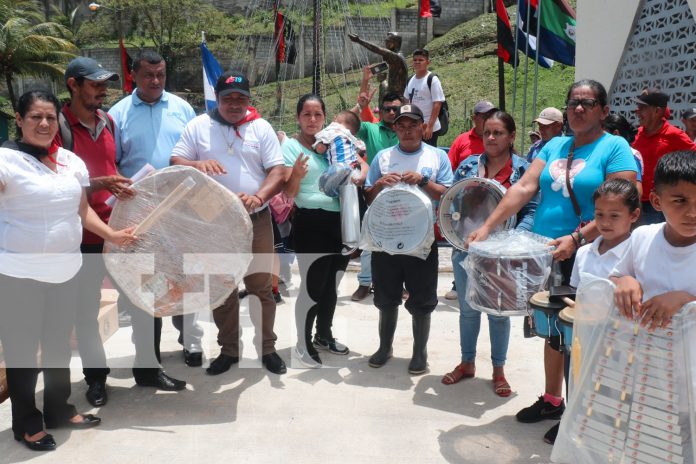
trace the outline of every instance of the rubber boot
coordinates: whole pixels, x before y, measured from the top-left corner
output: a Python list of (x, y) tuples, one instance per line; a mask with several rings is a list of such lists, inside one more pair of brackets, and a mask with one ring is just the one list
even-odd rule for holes
[(412, 323), (414, 343), (413, 344), (413, 355), (408, 368), (409, 373), (413, 375), (419, 375), (425, 373), (427, 369), (427, 344), (429, 336), (431, 316), (429, 312), (428, 314), (418, 314), (412, 316), (413, 323)]
[(390, 310), (380, 310), (379, 329), (380, 345), (378, 351), (371, 356), (368, 363), (370, 367), (377, 368), (381, 367), (391, 358), (393, 353), (392, 349), (392, 345), (398, 318), (398, 309), (394, 309)]

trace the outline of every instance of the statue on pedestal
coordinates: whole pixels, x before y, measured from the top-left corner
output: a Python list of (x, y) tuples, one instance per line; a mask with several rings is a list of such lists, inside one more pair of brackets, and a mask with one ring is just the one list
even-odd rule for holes
[(389, 32), (385, 41), (385, 47), (381, 47), (370, 42), (365, 41), (355, 34), (348, 34), (350, 40), (383, 57), (388, 66), (388, 77), (380, 83), (380, 97), (387, 92), (396, 92), (403, 94), (407, 83), (408, 75), (408, 67), (405, 59), (400, 51), (402, 41), (402, 37), (395, 32)]

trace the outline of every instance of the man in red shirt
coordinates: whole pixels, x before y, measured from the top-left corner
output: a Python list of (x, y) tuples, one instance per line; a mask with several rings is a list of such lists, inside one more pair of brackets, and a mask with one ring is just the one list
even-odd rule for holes
[[(107, 82), (119, 80), (118, 75), (105, 69), (94, 60), (86, 57), (78, 57), (68, 64), (65, 75), (67, 87), (71, 95), (71, 101), (62, 108), (60, 116), (60, 129), (54, 142), (76, 153), (85, 163), (90, 174), (90, 186), (87, 190), (88, 203), (103, 221), (108, 223), (111, 211), (106, 201), (112, 194), (120, 198), (129, 198), (135, 193), (130, 188), (131, 181), (117, 174), (115, 163), (116, 148), (113, 133), (113, 124), (108, 115), (100, 109), (106, 94)], [(83, 264), (76, 278), (80, 281), (75, 328), (85, 379), (88, 385), (86, 396), (89, 403), (97, 408), (107, 403), (106, 378), (110, 371), (106, 364), (106, 358), (99, 330), (98, 317), (101, 295), (101, 285), (106, 273), (102, 256), (104, 240), (84, 229), (81, 250), (83, 257)]]
[(480, 154), (484, 152), (482, 137), (484, 123), (488, 114), (498, 109), (490, 102), (488, 101), (479, 101), (474, 107), (472, 118), (474, 125), (472, 129), (459, 135), (452, 144), (448, 154), (452, 167), (453, 172), (463, 160), (469, 156), (475, 154)]
[(649, 196), (653, 188), (654, 171), (658, 161), (662, 156), (673, 151), (686, 150), (696, 150), (696, 145), (685, 132), (666, 121), (666, 114), (669, 97), (659, 89), (653, 88), (646, 88), (635, 100), (637, 106), (635, 113), (639, 120), (640, 126), (632, 147), (640, 152), (644, 160), (643, 191), (641, 200), (643, 208), (641, 219), (643, 224), (650, 224), (664, 222), (664, 217), (661, 212), (655, 210), (650, 203)]

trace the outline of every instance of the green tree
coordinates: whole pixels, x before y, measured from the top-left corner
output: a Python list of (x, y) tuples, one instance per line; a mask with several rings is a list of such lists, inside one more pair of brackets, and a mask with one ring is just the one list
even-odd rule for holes
[(0, 0), (0, 73), (4, 77), (12, 106), (16, 108), (16, 97), (13, 87), (14, 78), (18, 75), (41, 76), (49, 75), (61, 78), (64, 73), (64, 66), (78, 51), (70, 39), (71, 35), (70, 30), (56, 23), (43, 21), (44, 11), (40, 4), (32, 0)]
[(119, 27), (123, 36), (132, 42), (152, 44), (165, 60), (169, 71), (177, 69), (179, 63), (188, 56), (201, 42), (201, 30), (209, 34), (211, 50), (229, 48), (231, 44), (226, 35), (234, 29), (234, 22), (232, 18), (208, 3), (197, 0), (105, 0), (100, 2), (93, 19), (82, 24), (78, 33), (78, 43), (112, 40), (118, 40)]

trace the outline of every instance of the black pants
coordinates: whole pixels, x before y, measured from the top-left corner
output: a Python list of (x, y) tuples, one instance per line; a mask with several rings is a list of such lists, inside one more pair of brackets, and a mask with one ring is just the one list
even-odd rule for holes
[(427, 144), (432, 146), (437, 147), (437, 143), (439, 136), (439, 130), (433, 132), (431, 138), (427, 140), (423, 140), (423, 142)]
[[(15, 435), (35, 434), (43, 430), (43, 422), (56, 425), (76, 415), (75, 407), (67, 403), (71, 391), (69, 366), (71, 350), (69, 341), (75, 318), (77, 286), (74, 278), (64, 283), (56, 284), (41, 282), (30, 279), (21, 279), (0, 275), (0, 337), (3, 347), (7, 370), (8, 389), (12, 405), (12, 428)], [(43, 414), (36, 408), (35, 395), (39, 366), (44, 371), (44, 395)], [(37, 362), (37, 352), (41, 348), (40, 364)]]
[(320, 209), (306, 209), (298, 208), (293, 219), (293, 241), (302, 281), (295, 312), (299, 344), (303, 339), (307, 350), (311, 353), (315, 352), (311, 342), (311, 332), (316, 317), (316, 333), (323, 338), (333, 338), (332, 326), (337, 300), (338, 273), (345, 271), (350, 257), (340, 255), (342, 244), (340, 214)]
[(96, 381), (105, 382), (110, 370), (107, 366), (105, 352), (99, 331), (98, 316), (101, 298), (101, 285), (106, 275), (106, 271), (102, 255), (103, 249), (103, 244), (81, 244), (81, 250), (83, 257), (83, 265), (76, 277), (78, 282), (77, 309), (75, 326), (79, 352), (83, 366), (83, 374), (88, 385), (90, 385)]
[(405, 308), (412, 314), (424, 314), (432, 312), (438, 304), (437, 295), (438, 269), (438, 253), (437, 246), (433, 243), (430, 253), (425, 260), (413, 256), (403, 255), (390, 255), (384, 252), (372, 252), (372, 278), (375, 292), (374, 301), (375, 306), (381, 310), (396, 310), (402, 301), (402, 292), (404, 285), (410, 296), (405, 303)]

